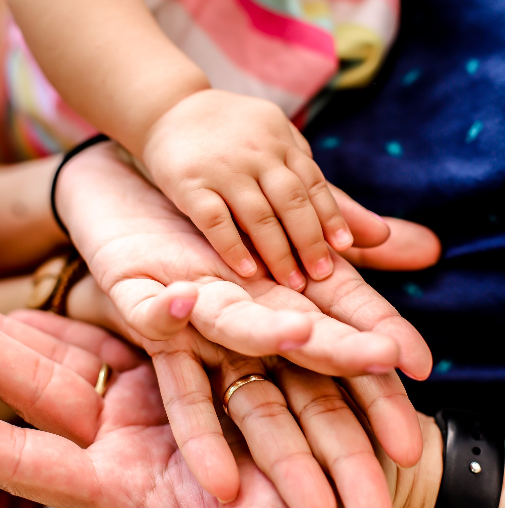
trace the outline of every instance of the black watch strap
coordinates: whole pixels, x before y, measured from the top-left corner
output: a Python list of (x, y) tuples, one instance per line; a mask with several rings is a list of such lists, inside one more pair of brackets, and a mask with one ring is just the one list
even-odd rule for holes
[(445, 409), (438, 412), (436, 416), (436, 421), (443, 435), (444, 447), (444, 471), (437, 501), (436, 508), (498, 508), (501, 494), (504, 470), (504, 433), (500, 424), (494, 419), (477, 414), (459, 410)]

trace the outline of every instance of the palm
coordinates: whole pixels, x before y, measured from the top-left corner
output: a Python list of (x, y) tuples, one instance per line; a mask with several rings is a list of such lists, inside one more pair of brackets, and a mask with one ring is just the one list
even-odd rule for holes
[[(170, 404), (191, 392), (192, 368), (199, 370), (201, 348), (185, 352), (188, 342), (184, 337), (178, 349), (176, 338), (153, 345), (149, 339), (168, 339), (170, 327), (163, 327), (167, 306), (162, 297), (165, 287), (178, 280), (191, 281), (199, 286), (199, 297), (191, 318), (193, 324), (203, 336), (230, 349), (252, 356), (280, 353), (282, 341), (311, 339), (307, 345), (282, 354), (296, 364), (325, 374), (345, 376), (361, 374), (371, 366), (378, 366), (383, 372), (397, 365), (415, 377), (427, 376), (431, 363), (429, 352), (418, 333), (383, 299), (367, 286), (355, 270), (341, 257), (334, 255), (335, 272), (329, 279), (317, 283), (309, 281), (304, 296), (276, 284), (262, 267), (252, 279), (241, 279), (226, 265), (189, 221), (180, 215), (166, 199), (118, 161), (106, 155), (106, 150), (98, 158), (80, 159), (84, 170), (70, 169), (64, 173), (62, 183), (73, 200), (65, 219), (73, 238), (101, 287), (111, 298), (121, 316), (114, 323), (116, 330), (124, 331), (153, 355), (162, 392), (178, 443), (183, 450), (188, 424), (182, 425), (183, 420)], [(396, 375), (391, 373), (386, 379), (374, 375), (344, 381), (346, 390), (367, 415), (378, 438), (391, 457), (403, 466), (414, 465), (422, 451), (417, 418)], [(219, 482), (219, 475), (208, 483), (205, 469), (198, 460), (201, 450), (183, 454), (201, 483), (214, 493), (221, 491), (212, 482)], [(194, 433), (206, 433), (210, 443), (216, 435), (215, 423), (209, 424), (207, 406), (193, 428)], [(200, 371), (198, 389), (208, 401), (208, 383)], [(362, 432), (357, 422), (345, 421), (345, 433)], [(181, 352), (191, 359), (186, 372), (177, 366)], [(233, 467), (229, 462), (220, 469), (232, 471)], [(100, 193), (95, 192), (96, 180), (100, 181)], [(212, 458), (212, 447), (208, 446), (206, 456)], [(384, 489), (371, 479), (378, 491)], [(225, 360), (228, 354), (224, 352), (220, 360)], [(366, 473), (373, 476), (371, 467)]]
[[(86, 174), (73, 170), (67, 174), (74, 179), (72, 191), (75, 217), (68, 218), (73, 239), (103, 291), (109, 295), (127, 325), (130, 336), (139, 344), (143, 337), (165, 339), (167, 334), (153, 317), (156, 306), (161, 307), (156, 297), (171, 283), (180, 280), (195, 282), (200, 286), (198, 300), (191, 320), (194, 326), (208, 339), (244, 354), (255, 355), (280, 353), (280, 342), (311, 340), (310, 344), (284, 356), (299, 365), (325, 374), (349, 376), (363, 373), (371, 363), (391, 368), (397, 365), (415, 378), (426, 377), (431, 366), (431, 357), (427, 346), (414, 328), (397, 314), (396, 310), (369, 287), (347, 261), (334, 254), (335, 271), (331, 277), (321, 282), (309, 281), (304, 296), (277, 284), (262, 266), (253, 278), (241, 278), (227, 266), (191, 222), (180, 214), (170, 202), (117, 161), (106, 159), (107, 171), (94, 161), (95, 167), (86, 166)], [(95, 181), (90, 172), (96, 172), (102, 191), (99, 195), (94, 191)], [(272, 310), (288, 309), (299, 311), (280, 314)], [(117, 192), (117, 180), (124, 185), (123, 192)], [(114, 164), (120, 173), (116, 175), (109, 167)], [(94, 195), (92, 207), (88, 201)], [(87, 209), (85, 216), (80, 212)]]
[[(201, 488), (189, 470), (178, 448), (168, 423), (152, 363), (141, 358), (126, 346), (98, 329), (41, 313), (20, 313), (19, 317), (74, 343), (66, 346), (58, 339), (12, 320), (0, 318), (0, 342), (7, 353), (1, 360), (0, 393), (26, 420), (43, 429), (65, 435), (69, 439), (33, 430), (9, 429), (8, 424), (0, 423), (0, 435), (4, 436), (3, 466), (0, 470), (0, 482), (16, 492), (49, 504), (82, 507), (92, 506), (108, 508), (115, 506), (153, 508), (168, 506), (182, 506), (190, 508), (210, 508), (218, 505), (217, 500)], [(223, 423), (241, 469), (241, 493), (234, 507), (285, 507), (272, 485), (257, 469), (232, 423), (226, 416)], [(101, 361), (109, 362), (115, 369), (116, 374), (103, 400), (96, 394), (86, 378)], [(8, 384), (13, 381), (7, 364), (19, 356), (23, 358), (26, 370), (23, 374), (25, 381), (17, 384), (18, 390), (13, 394)], [(33, 382), (32, 365), (42, 380), (50, 370), (51, 381), (36, 398), (43, 401), (43, 407), (34, 406), (32, 390), (42, 388)], [(80, 345), (101, 354), (100, 360), (83, 350)], [(78, 399), (78, 405), (64, 394), (67, 389)], [(24, 453), (20, 456), (18, 444), (23, 434)], [(55, 364), (52, 358), (65, 361), (65, 367)], [(88, 446), (84, 449), (75, 444), (71, 440)], [(33, 349), (26, 349), (19, 341)]]

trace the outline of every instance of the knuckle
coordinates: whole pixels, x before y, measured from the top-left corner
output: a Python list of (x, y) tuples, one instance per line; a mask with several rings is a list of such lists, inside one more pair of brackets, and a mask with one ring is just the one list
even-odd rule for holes
[(235, 423), (241, 428), (243, 428), (247, 425), (252, 423), (257, 420), (261, 420), (263, 424), (271, 425), (270, 421), (278, 418), (279, 417), (283, 418), (288, 412), (287, 406), (285, 402), (275, 401), (269, 401), (254, 405), (243, 413), (234, 418)]
[(198, 223), (200, 228), (211, 231), (221, 231), (230, 225), (230, 218), (228, 210), (219, 203), (207, 203), (209, 204), (202, 203), (194, 207), (194, 211), (191, 215), (193, 220)]
[(323, 395), (316, 398), (307, 403), (299, 412), (299, 421), (308, 420), (326, 413), (336, 413), (342, 411), (350, 411), (348, 406), (339, 394), (330, 394), (326, 395)]
[(167, 401), (165, 407), (167, 412), (176, 412), (181, 410), (185, 408), (199, 406), (209, 404), (213, 404), (209, 395), (199, 390), (195, 390), (193, 391), (189, 391), (181, 395), (176, 396)]
[[(32, 393), (28, 400), (27, 399), (24, 405), (24, 409), (25, 411), (35, 407), (38, 402), (43, 396), (53, 377), (54, 371), (54, 365), (52, 362), (48, 364), (42, 362), (42, 358), (38, 357), (35, 361), (33, 369), (31, 387), (32, 385)], [(45, 368), (46, 364), (49, 368)]]
[[(310, 452), (306, 451), (299, 451), (297, 452), (291, 452), (286, 455), (277, 458), (272, 461), (271, 467), (272, 471), (273, 471), (279, 468), (283, 468), (290, 467), (290, 465), (295, 465), (292, 463), (301, 461), (304, 462), (308, 460), (313, 460), (313, 456)], [(289, 474), (286, 471), (285, 474)]]
[(218, 213), (210, 214), (206, 216), (203, 220), (204, 227), (207, 231), (212, 232), (219, 232), (226, 229), (230, 226), (230, 222), (229, 215), (226, 213), (220, 212), (222, 213)]
[(286, 193), (285, 204), (285, 209), (288, 211), (293, 211), (305, 209), (310, 204), (307, 193), (305, 192), (303, 188), (298, 187), (291, 190)]
[(375, 407), (387, 401), (397, 399), (405, 399), (409, 400), (406, 393), (401, 393), (395, 392), (393, 393), (384, 393), (376, 395), (373, 399), (366, 404), (365, 411), (366, 413), (370, 413)]
[(332, 471), (342, 466), (350, 460), (356, 458), (360, 457), (364, 457), (375, 458), (375, 456), (372, 450), (359, 450), (355, 451), (352, 451), (340, 456), (335, 457), (329, 462), (328, 467), (329, 470)]
[(254, 214), (253, 225), (255, 229), (261, 231), (259, 232), (264, 232), (278, 227), (278, 221), (275, 215), (269, 210), (265, 210), (263, 211), (259, 211)]
[(308, 193), (311, 198), (317, 197), (328, 192), (328, 187), (326, 181), (323, 179), (317, 179), (311, 183), (308, 189)]
[(13, 426), (11, 428), (11, 433), (9, 442), (11, 443), (11, 447), (13, 451), (13, 455), (15, 458), (12, 463), (10, 470), (7, 475), (7, 483), (15, 482), (17, 474), (24, 459), (24, 453), (26, 446), (27, 435), (26, 434), (26, 430)]

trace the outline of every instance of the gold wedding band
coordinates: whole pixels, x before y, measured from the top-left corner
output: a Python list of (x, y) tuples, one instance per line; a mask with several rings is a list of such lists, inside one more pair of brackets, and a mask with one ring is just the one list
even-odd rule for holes
[(98, 379), (95, 386), (95, 390), (100, 396), (104, 396), (107, 389), (110, 378), (112, 373), (112, 369), (108, 364), (104, 363), (101, 368), (98, 375)]
[(230, 385), (225, 392), (223, 399), (223, 407), (226, 414), (228, 415), (228, 405), (232, 395), (240, 388), (245, 385), (251, 382), (256, 381), (270, 381), (267, 377), (261, 374), (251, 374), (242, 377), (237, 380)]

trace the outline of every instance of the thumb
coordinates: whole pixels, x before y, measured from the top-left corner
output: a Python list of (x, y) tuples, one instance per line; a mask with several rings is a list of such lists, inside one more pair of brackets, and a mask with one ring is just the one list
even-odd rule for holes
[(187, 326), (192, 311), (197, 299), (198, 292), (197, 285), (189, 282), (175, 282), (167, 286), (155, 280), (139, 278), (141, 279), (128, 279), (116, 284), (111, 292), (110, 297), (124, 320), (128, 326), (143, 337), (152, 340), (167, 340), (173, 335)]
[(408, 271), (425, 269), (437, 263), (440, 257), (442, 248), (439, 239), (431, 230), (424, 226), (412, 222), (394, 218), (384, 218), (390, 229), (390, 236), (381, 246), (370, 248), (358, 248), (354, 247), (345, 252), (338, 253), (355, 266), (361, 268), (390, 271)]

